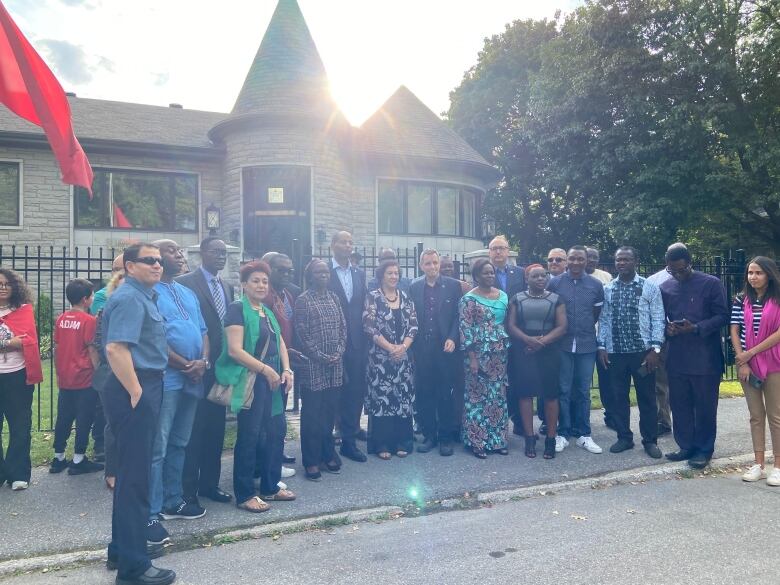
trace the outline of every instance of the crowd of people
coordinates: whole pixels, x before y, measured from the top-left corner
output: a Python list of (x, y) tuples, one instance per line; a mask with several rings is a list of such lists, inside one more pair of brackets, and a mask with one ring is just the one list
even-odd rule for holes
[[(234, 504), (249, 513), (265, 513), (273, 504), (297, 499), (282, 480), (294, 473), (295, 456), (285, 454), (286, 403), (294, 387), (302, 399), (300, 430), (303, 475), (314, 483), (341, 472), (343, 458), (365, 463), (368, 454), (387, 460), (435, 450), (447, 458), (459, 443), (478, 459), (508, 454), (510, 431), (524, 439), (524, 456), (537, 458), (537, 442), (542, 438), (544, 459), (553, 459), (573, 442), (588, 453), (603, 453), (591, 435), (591, 388), (595, 368), (606, 425), (617, 434), (610, 453), (634, 449), (629, 391), (635, 388), (642, 446), (649, 458), (662, 458), (657, 438), (671, 431), (679, 449), (665, 456), (698, 469), (707, 466), (714, 452), (719, 385), (724, 367), (721, 330), (728, 325), (749, 410), (755, 463), (742, 479), (780, 486), (780, 469), (765, 471), (765, 426), (768, 419), (774, 449), (780, 453), (780, 274), (774, 260), (758, 256), (747, 264), (743, 291), (729, 305), (721, 281), (693, 269), (688, 249), (678, 242), (667, 249), (665, 269), (647, 278), (638, 275), (639, 253), (628, 245), (615, 251), (615, 275), (598, 269), (599, 251), (579, 245), (550, 250), (546, 265), (513, 266), (508, 240), (500, 235), (489, 243), (488, 256), (471, 262), (471, 283), (458, 279), (452, 260), (429, 248), (418, 259), (423, 275), (411, 281), (403, 277), (393, 250), (382, 250), (372, 281), (356, 266), (351, 233), (340, 231), (331, 238), (331, 259), (313, 259), (303, 270), (304, 291), (292, 283), (293, 265), (288, 256), (274, 252), (240, 266), (241, 296), (220, 275), (227, 263), (227, 244), (215, 236), (200, 243), (201, 267), (188, 272), (181, 248), (172, 239), (131, 245), (115, 260), (109, 285), (95, 293), (91, 282), (74, 278), (65, 289), (70, 308), (57, 319), (54, 330), (55, 360), (59, 391), (51, 473), (84, 474), (103, 470), (114, 499), (108, 568), (118, 570), (117, 582), (163, 585), (175, 580), (174, 572), (151, 565), (170, 539), (163, 521), (201, 518), (206, 512), (200, 499)], [(18, 273), (0, 267), (0, 425), (5, 417), (10, 431), (8, 451), (0, 462), (0, 481), (18, 491), (29, 487), (31, 414), (34, 385), (43, 379), (30, 292)], [(236, 416), (232, 495), (219, 487), (227, 410)], [(65, 449), (75, 421), (74, 457), (68, 462)], [(94, 460), (86, 457), (90, 431), (94, 440)], [(534, 430), (534, 400), (541, 425)], [(368, 415), (367, 429), (360, 428), (363, 411)]]

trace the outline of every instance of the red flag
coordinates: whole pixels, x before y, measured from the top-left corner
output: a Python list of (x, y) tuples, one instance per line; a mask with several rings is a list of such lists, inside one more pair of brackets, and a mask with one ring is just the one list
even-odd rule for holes
[(114, 203), (114, 223), (113, 227), (126, 228), (132, 228), (133, 226), (126, 216), (121, 208), (118, 204)]
[(60, 167), (63, 183), (85, 187), (91, 193), (93, 173), (88, 160), (74, 134), (69, 103), (62, 87), (44, 61), (22, 34), (0, 1), (0, 101), (16, 114), (43, 129)]

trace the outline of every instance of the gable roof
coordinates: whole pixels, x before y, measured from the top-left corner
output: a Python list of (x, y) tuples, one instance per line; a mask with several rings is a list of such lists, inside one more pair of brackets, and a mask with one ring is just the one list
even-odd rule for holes
[(401, 86), (360, 128), (362, 150), (370, 153), (394, 155), (401, 157), (419, 157), (478, 164), (490, 167), (489, 163), (413, 94), (407, 87)]

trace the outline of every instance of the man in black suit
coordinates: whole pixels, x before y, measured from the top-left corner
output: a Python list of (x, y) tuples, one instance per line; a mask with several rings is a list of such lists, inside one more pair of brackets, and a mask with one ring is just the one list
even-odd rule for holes
[(410, 285), (410, 295), (416, 310), (419, 326), (419, 331), (412, 348), (415, 361), (415, 385), (419, 426), (425, 440), (417, 447), (418, 452), (429, 452), (438, 442), (440, 455), (449, 456), (453, 454), (452, 442), (457, 432), (453, 394), (455, 379), (453, 373), (463, 363), (458, 363), (459, 319), (458, 306), (462, 295), (460, 281), (440, 275), (440, 258), (437, 250), (427, 249), (421, 253), (420, 265), (425, 275), (416, 279)]
[(210, 342), (209, 364), (203, 378), (204, 398), (199, 402), (190, 441), (186, 450), (183, 474), (183, 491), (186, 502), (197, 502), (198, 494), (217, 502), (229, 502), (232, 496), (219, 488), (221, 469), (221, 460), (225, 431), (226, 408), (204, 399), (215, 382), (214, 365), (222, 350), (223, 340), (223, 319), (228, 306), (234, 299), (234, 288), (220, 279), (219, 272), (223, 270), (227, 261), (227, 248), (225, 242), (217, 237), (209, 236), (200, 243), (202, 263), (198, 269), (177, 278), (176, 281), (194, 291), (198, 299), (207, 329)]
[(366, 281), (364, 272), (351, 266), (350, 260), (353, 244), (351, 233), (340, 230), (333, 235), (331, 243), (332, 258), (330, 263), (331, 271), (330, 288), (339, 298), (347, 325), (347, 349), (344, 355), (344, 381), (340, 391), (338, 418), (342, 442), (340, 451), (343, 456), (358, 462), (366, 462), (366, 455), (358, 449), (356, 442), (366, 389), (367, 340), (363, 330), (362, 318), (366, 294)]
[[(506, 292), (509, 301), (518, 293), (526, 290), (525, 273), (523, 267), (515, 266), (508, 264), (510, 248), (506, 237), (498, 235), (489, 243), (489, 258), (495, 270), (496, 278), (495, 286)], [(507, 397), (509, 416), (518, 434), (522, 435), (522, 425), (519, 412), (519, 399), (511, 393)]]

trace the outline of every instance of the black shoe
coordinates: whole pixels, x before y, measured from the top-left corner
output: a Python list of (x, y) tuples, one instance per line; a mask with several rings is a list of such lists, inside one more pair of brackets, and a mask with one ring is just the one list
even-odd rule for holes
[(433, 440), (426, 438), (422, 443), (417, 446), (417, 451), (421, 453), (427, 453), (431, 451), (436, 445), (436, 444)]
[(294, 464), (296, 461), (296, 457), (287, 455), (288, 454), (283, 454), (282, 462), (288, 464)]
[(315, 472), (313, 472), (305, 471), (305, 478), (311, 481), (318, 482), (322, 481), (322, 475), (320, 471), (319, 470)]
[(681, 461), (690, 459), (694, 454), (694, 450), (689, 450), (681, 449), (678, 451), (666, 454), (666, 458), (671, 461)]
[(671, 433), (672, 432), (672, 428), (666, 425), (662, 424), (659, 423), (657, 430), (657, 436), (663, 436)]
[[(66, 459), (60, 460), (55, 457), (50, 464), (49, 473), (56, 474), (60, 473), (69, 467), (70, 461)], [(0, 485), (2, 485), (1, 481)]]
[(199, 492), (199, 495), (218, 503), (227, 503), (232, 500), (232, 496), (228, 493), (218, 488), (213, 489)]
[[(165, 545), (155, 545), (147, 543), (146, 548), (148, 559), (153, 560), (162, 557), (165, 553)], [(114, 571), (118, 569), (118, 560), (108, 557), (106, 563), (106, 569), (110, 571)]]
[(454, 452), (452, 445), (448, 442), (441, 441), (439, 445), (439, 452), (441, 456), (452, 456)]
[(77, 475), (91, 473), (104, 470), (104, 465), (90, 461), (86, 456), (79, 464), (71, 462), (68, 471), (68, 475)]
[(644, 449), (648, 456), (655, 459), (660, 459), (662, 456), (662, 452), (655, 443), (648, 443), (644, 445)]
[(169, 534), (159, 521), (157, 518), (149, 521), (147, 525), (147, 532), (146, 539), (148, 544), (155, 545), (161, 545), (172, 542), (171, 541)]
[(620, 453), (624, 451), (629, 450), (634, 448), (634, 442), (624, 439), (618, 439), (610, 448), (610, 453)]
[(356, 432), (355, 438), (360, 441), (365, 442), (367, 441), (367, 431), (364, 429), (360, 428), (357, 433)]
[(176, 575), (174, 571), (169, 569), (161, 569), (152, 565), (141, 575), (133, 579), (120, 579), (118, 576), (115, 581), (116, 585), (169, 585), (175, 581)]
[(367, 458), (365, 454), (357, 448), (357, 446), (353, 443), (342, 443), (340, 450), (341, 455), (356, 462), (366, 462)]
[(341, 467), (342, 463), (339, 458), (336, 463), (330, 463), (324, 462), (319, 466), (321, 471), (325, 471), (332, 474), (341, 474)]
[(163, 520), (186, 519), (197, 519), (203, 517), (206, 513), (206, 509), (195, 504), (182, 501), (179, 505), (173, 508), (163, 509), (161, 516)]
[(698, 453), (692, 457), (688, 460), (688, 464), (691, 468), (698, 469), (704, 469), (709, 463), (711, 459), (711, 456), (702, 453)]

